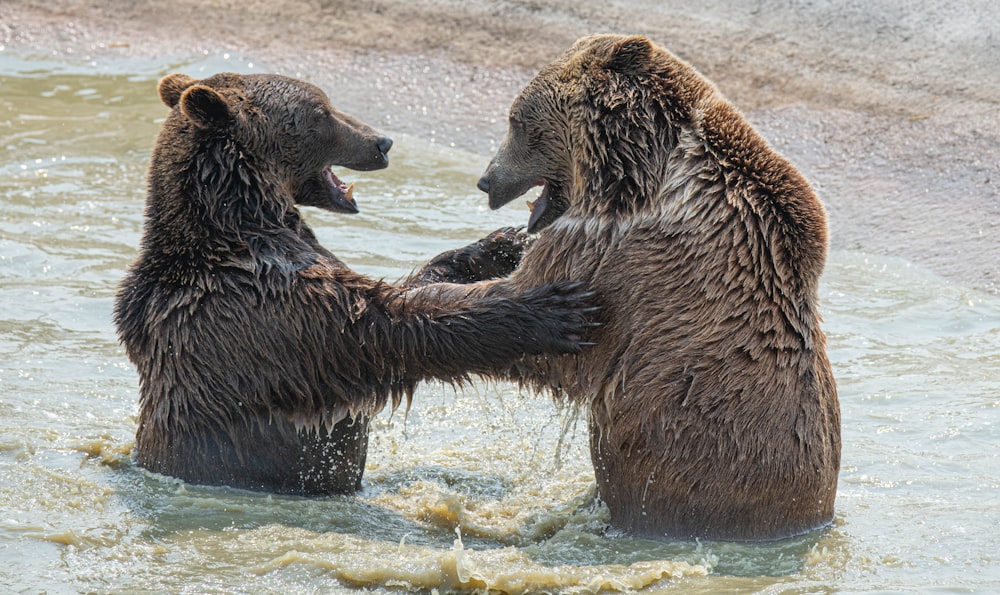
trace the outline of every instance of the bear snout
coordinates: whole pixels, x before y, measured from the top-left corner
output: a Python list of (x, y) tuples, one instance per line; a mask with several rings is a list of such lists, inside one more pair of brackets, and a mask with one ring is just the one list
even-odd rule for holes
[(526, 181), (522, 177), (506, 175), (503, 170), (498, 170), (491, 165), (477, 183), (477, 188), (488, 195), (488, 205), (491, 210), (496, 210), (523, 195), (531, 188), (544, 182), (543, 180), (535, 181)]
[(391, 138), (371, 131), (369, 134), (355, 135), (342, 144), (349, 144), (349, 147), (335, 147), (335, 149), (341, 149), (348, 154), (342, 155), (340, 159), (334, 159), (333, 164), (359, 171), (369, 171), (383, 169), (389, 166), (389, 152), (394, 143)]

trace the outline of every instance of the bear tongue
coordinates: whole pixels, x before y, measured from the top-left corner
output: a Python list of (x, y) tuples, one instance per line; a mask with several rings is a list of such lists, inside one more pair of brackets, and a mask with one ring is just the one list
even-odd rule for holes
[(358, 213), (358, 208), (356, 202), (353, 198), (353, 184), (347, 185), (336, 176), (329, 167), (323, 171), (323, 176), (328, 188), (331, 201), (330, 207), (333, 210), (349, 213)]

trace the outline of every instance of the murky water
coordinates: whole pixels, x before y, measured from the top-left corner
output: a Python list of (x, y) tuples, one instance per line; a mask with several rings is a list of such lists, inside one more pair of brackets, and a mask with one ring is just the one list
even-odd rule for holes
[[(844, 420), (844, 451), (836, 524), (824, 531), (773, 544), (665, 543), (604, 534), (606, 512), (595, 504), (584, 422), (546, 400), (503, 385), (481, 385), (461, 393), (433, 384), (422, 386), (408, 415), (382, 413), (374, 425), (364, 494), (324, 499), (287, 498), (192, 486), (141, 471), (131, 461), (137, 397), (136, 374), (117, 343), (110, 319), (114, 290), (139, 241), (147, 155), (165, 111), (155, 94), (155, 81), (166, 72), (250, 68), (216, 56), (194, 63), (93, 65), (20, 58), (0, 52), (0, 591), (57, 592), (307, 592), (490, 589), (508, 592), (630, 590), (697, 592), (962, 591), (1000, 588), (1000, 299), (955, 286), (907, 262), (854, 253), (833, 252), (822, 286), (830, 353), (838, 379)], [(525, 222), (527, 212), (516, 208), (491, 213), (473, 186), (487, 159), (398, 135), (389, 171), (344, 174), (355, 186), (362, 213), (352, 218), (311, 210), (306, 214), (325, 244), (358, 270), (396, 279), (441, 250), (465, 244), (502, 225)]]

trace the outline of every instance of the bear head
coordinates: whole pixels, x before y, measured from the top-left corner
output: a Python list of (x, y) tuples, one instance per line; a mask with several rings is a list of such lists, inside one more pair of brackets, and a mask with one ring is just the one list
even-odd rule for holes
[(271, 74), (249, 75), (222, 73), (200, 80), (176, 72), (161, 80), (158, 90), (162, 101), (173, 110), (166, 126), (195, 137), (224, 139), (237, 147), (244, 158), (271, 169), (268, 173), (287, 191), (296, 204), (318, 207), (337, 212), (356, 213), (358, 209), (352, 195), (352, 187), (342, 182), (332, 171), (333, 166), (365, 171), (386, 168), (392, 140), (363, 123), (335, 109), (324, 92), (316, 86), (298, 80)]
[[(535, 232), (552, 223), (573, 206), (594, 215), (613, 215), (653, 196), (663, 173), (663, 160), (654, 156), (663, 155), (672, 117), (689, 110), (691, 104), (712, 87), (684, 63), (642, 36), (596, 35), (580, 39), (561, 58), (541, 70), (520, 93), (510, 108), (508, 132), (477, 186), (489, 195), (489, 206), (495, 210), (535, 187), (543, 188), (532, 208), (527, 231)], [(580, 204), (585, 195), (589, 204)]]

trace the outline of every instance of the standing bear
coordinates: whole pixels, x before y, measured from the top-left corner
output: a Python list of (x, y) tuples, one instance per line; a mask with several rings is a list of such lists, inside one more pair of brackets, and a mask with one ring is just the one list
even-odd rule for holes
[(535, 387), (547, 387), (589, 411), (590, 447), (600, 496), (610, 508), (612, 526), (638, 534), (686, 539), (765, 540), (796, 535), (832, 522), (841, 448), (839, 404), (819, 320), (817, 288), (828, 248), (824, 207), (797, 169), (775, 152), (707, 80), (683, 61), (644, 38), (604, 35), (584, 38), (530, 81), (511, 106), (508, 133), (479, 183), (495, 209), (541, 184), (541, 193), (532, 206), (528, 231), (541, 232), (510, 281), (521, 289), (563, 278), (580, 279), (596, 291), (605, 325), (592, 336), (597, 346), (579, 355), (522, 362), (514, 367), (513, 377)]
[(351, 189), (330, 170), (332, 165), (367, 171), (385, 167), (392, 140), (334, 109), (323, 92), (311, 84), (274, 75), (220, 74), (200, 81), (178, 73), (161, 80), (158, 94), (171, 110), (151, 156), (143, 233), (139, 254), (119, 288), (114, 313), (118, 334), (139, 374), (140, 392), (136, 446), (141, 467), (196, 483), (302, 495), (345, 493), (359, 489), (366, 456), (369, 418), (390, 401), (395, 408), (422, 378), (461, 383), (471, 373), (485, 373), (508, 367), (526, 355), (578, 352), (592, 306), (580, 284), (557, 282), (517, 291), (507, 280), (431, 285), (428, 281), (476, 281), (477, 273), (507, 274), (519, 258), (517, 234), (502, 230), (480, 243), (442, 255), (400, 286), (358, 275), (321, 246), (295, 205), (311, 205), (339, 212), (357, 212)]

